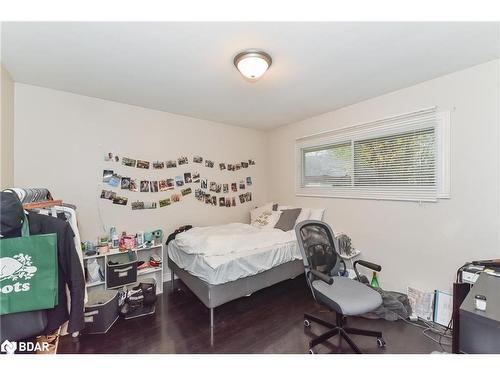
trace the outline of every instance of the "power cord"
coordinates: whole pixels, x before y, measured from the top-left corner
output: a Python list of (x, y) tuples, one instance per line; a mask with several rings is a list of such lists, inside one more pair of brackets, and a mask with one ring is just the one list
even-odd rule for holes
[[(451, 342), (443, 342), (443, 338), (450, 340), (452, 339), (451, 335), (447, 333), (451, 330), (452, 319), (448, 324), (448, 326), (443, 329), (442, 327), (428, 322), (419, 318), (418, 323), (409, 321), (402, 316), (398, 315), (400, 319), (404, 321), (405, 323), (416, 327), (422, 329), (422, 334), (429, 339), (438, 344), (443, 351), (446, 352), (448, 351), (443, 346), (452, 346)], [(438, 337), (438, 338), (428, 333), (430, 332)]]

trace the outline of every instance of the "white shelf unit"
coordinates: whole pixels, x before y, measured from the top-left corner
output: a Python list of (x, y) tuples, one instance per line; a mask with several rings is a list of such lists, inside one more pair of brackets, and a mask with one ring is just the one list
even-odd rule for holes
[[(163, 244), (159, 244), (148, 247), (131, 249), (137, 254), (137, 261), (148, 261), (152, 255), (162, 260), (160, 267), (149, 267), (137, 270), (137, 282), (147, 278), (154, 278), (156, 281), (156, 288), (157, 294), (161, 294), (163, 291), (163, 281), (164, 273), (163, 267), (164, 263), (163, 254)], [(83, 259), (86, 265), (87, 260), (96, 259), (98, 262), (104, 275), (104, 281), (88, 282), (86, 284), (87, 289), (94, 288), (106, 289), (106, 265), (108, 262), (108, 258), (112, 260), (113, 256), (124, 253), (118, 250), (120, 249), (110, 249), (108, 253), (89, 256), (84, 256)], [(119, 289), (124, 286), (119, 286), (121, 287), (109, 288), (110, 289)]]

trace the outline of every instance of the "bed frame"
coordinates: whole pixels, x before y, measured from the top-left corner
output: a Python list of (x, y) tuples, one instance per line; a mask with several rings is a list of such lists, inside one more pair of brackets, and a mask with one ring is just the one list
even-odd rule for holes
[(204, 281), (182, 269), (173, 261), (168, 256), (168, 266), (171, 271), (171, 284), (173, 290), (174, 282), (174, 277), (176, 274), (202, 302), (210, 311), (210, 326), (213, 330), (214, 322), (214, 308), (228, 302), (244, 296), (248, 296), (257, 291), (288, 279), (292, 279), (304, 272), (304, 266), (302, 260), (296, 260), (285, 263), (260, 273), (233, 281), (221, 284), (210, 284)]

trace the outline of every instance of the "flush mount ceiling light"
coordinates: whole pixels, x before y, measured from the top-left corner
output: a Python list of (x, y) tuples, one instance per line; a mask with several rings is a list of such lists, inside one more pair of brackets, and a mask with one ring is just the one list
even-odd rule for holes
[(272, 59), (270, 55), (262, 51), (251, 49), (253, 50), (246, 50), (236, 55), (234, 59), (234, 64), (240, 73), (247, 79), (253, 82), (261, 78), (271, 65), (272, 63)]

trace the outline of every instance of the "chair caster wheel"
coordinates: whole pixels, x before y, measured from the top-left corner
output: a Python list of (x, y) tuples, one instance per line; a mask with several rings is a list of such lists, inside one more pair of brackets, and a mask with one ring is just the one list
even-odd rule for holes
[(307, 327), (311, 326), (311, 324), (309, 320), (305, 319), (304, 322), (304, 326)]
[(379, 348), (383, 348), (386, 347), (386, 343), (384, 339), (382, 338), (377, 338), (377, 344)]
[(309, 354), (316, 354), (314, 350), (312, 348), (310, 349), (309, 350)]

